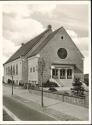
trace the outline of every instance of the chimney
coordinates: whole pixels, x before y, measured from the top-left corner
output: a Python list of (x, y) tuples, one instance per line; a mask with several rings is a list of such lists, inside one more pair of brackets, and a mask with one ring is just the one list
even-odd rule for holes
[(48, 28), (49, 29), (50, 29), (51, 31), (52, 27), (49, 23)]
[(25, 45), (23, 44), (25, 43), (21, 43), (21, 46)]

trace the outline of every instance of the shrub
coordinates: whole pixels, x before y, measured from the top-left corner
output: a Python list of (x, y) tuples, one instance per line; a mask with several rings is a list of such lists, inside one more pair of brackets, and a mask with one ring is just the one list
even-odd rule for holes
[(27, 89), (27, 84), (25, 82), (23, 87), (25, 88), (23, 89)]
[(84, 76), (84, 82), (88, 87), (89, 85), (89, 76), (90, 75), (86, 74)]
[(58, 91), (53, 87), (50, 87), (49, 90), (52, 92)]
[(43, 87), (58, 87), (57, 83), (53, 82), (52, 82), (48, 80), (47, 82), (43, 84)]
[(19, 82), (19, 86), (23, 86), (24, 84), (21, 82)]
[(12, 82), (12, 80), (10, 79), (8, 79), (8, 84), (11, 84)]
[(74, 83), (72, 83), (73, 87), (74, 88), (71, 88), (72, 93), (75, 95), (79, 96), (83, 96), (84, 94), (84, 88), (82, 87), (82, 83), (79, 78), (75, 78)]

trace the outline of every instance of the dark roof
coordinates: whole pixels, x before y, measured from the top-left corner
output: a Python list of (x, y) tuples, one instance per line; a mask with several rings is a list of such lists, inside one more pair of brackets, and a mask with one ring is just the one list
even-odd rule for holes
[[(44, 47), (54, 36), (61, 28), (63, 28), (67, 34), (68, 34), (64, 28), (62, 27), (58, 29), (53, 32), (47, 36), (45, 40), (43, 41), (42, 42), (30, 55), (29, 57), (30, 57), (34, 56), (40, 52), (40, 49), (41, 51), (43, 47), (44, 49)], [(82, 57), (83, 59), (84, 57), (76, 45), (74, 44)], [(71, 40), (72, 41), (71, 37), (69, 36)], [(73, 41), (73, 43), (74, 43), (74, 42)]]
[(44, 41), (42, 41), (42, 43), (33, 51), (29, 57), (30, 57), (34, 56), (40, 52), (40, 49), (41, 51), (43, 47), (44, 49), (44, 47), (54, 36), (59, 30), (60, 29), (62, 28), (60, 28), (56, 30), (48, 35)]
[[(20, 56), (24, 56), (38, 43), (39, 43), (41, 38), (44, 37), (45, 33), (46, 33), (50, 30), (53, 31), (50, 29), (45, 30), (43, 33), (42, 33), (28, 42), (19, 48), (9, 59), (5, 64), (15, 60), (16, 58), (17, 60)], [(28, 56), (28, 58), (34, 56), (40, 52), (40, 49), (41, 51), (43, 47), (44, 49), (44, 47), (54, 36), (61, 28), (64, 28), (62, 27), (58, 29), (53, 32), (49, 32), (51, 33), (49, 34), (48, 35), (39, 45), (40, 46), (35, 47), (34, 51), (29, 55), (31, 56)], [(79, 51), (81, 55), (82, 55), (80, 51)]]
[(44, 35), (46, 33), (50, 30), (48, 29), (46, 30), (36, 37), (26, 43), (22, 46), (9, 58), (7, 62), (3, 63), (5, 64), (8, 63), (17, 59), (21, 56), (23, 56), (27, 54), (40, 40)]

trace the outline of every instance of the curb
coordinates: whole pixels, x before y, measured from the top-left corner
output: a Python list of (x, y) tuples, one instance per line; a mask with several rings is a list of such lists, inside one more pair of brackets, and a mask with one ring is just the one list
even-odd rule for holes
[[(31, 101), (29, 99), (30, 103), (33, 103), (31, 106), (31, 107), (33, 110), (35, 110), (39, 112), (48, 115), (50, 117), (54, 118), (56, 121), (61, 121), (63, 117), (63, 119), (66, 119), (66, 120), (73, 120), (73, 121), (77, 121), (77, 120), (80, 121), (81, 120), (75, 117), (68, 115), (64, 113), (61, 113), (62, 112), (57, 111), (50, 108), (47, 108), (45, 106), (42, 108), (42, 107), (40, 107), (40, 105), (37, 104), (35, 102), (31, 100)], [(21, 103), (23, 104), (30, 108), (30, 104), (25, 103), (26, 101), (23, 101), (21, 102), (20, 99), (23, 99), (23, 97), (17, 96), (18, 95), (14, 96), (15, 98), (12, 99), (16, 100)], [(38, 105), (38, 107), (35, 106), (35, 105)], [(16, 98), (16, 97), (19, 97), (19, 98)], [(19, 98), (21, 98), (19, 99)], [(64, 120), (63, 121), (64, 121)]]
[(7, 108), (5, 107), (7, 106), (3, 106), (3, 108), (10, 117), (15, 121), (21, 121), (18, 117)]

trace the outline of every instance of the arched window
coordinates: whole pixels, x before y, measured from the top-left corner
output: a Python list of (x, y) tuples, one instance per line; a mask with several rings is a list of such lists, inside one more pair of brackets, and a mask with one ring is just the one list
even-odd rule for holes
[(11, 76), (12, 74), (12, 65), (11, 67)]
[(15, 64), (13, 67), (13, 75), (15, 75)]
[(18, 75), (18, 64), (16, 64), (16, 75)]

